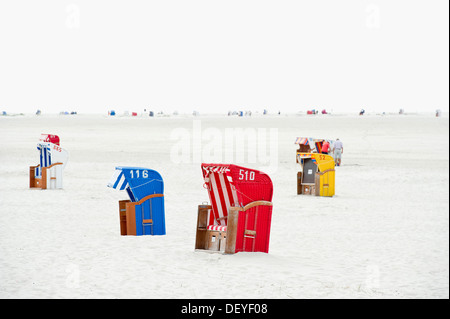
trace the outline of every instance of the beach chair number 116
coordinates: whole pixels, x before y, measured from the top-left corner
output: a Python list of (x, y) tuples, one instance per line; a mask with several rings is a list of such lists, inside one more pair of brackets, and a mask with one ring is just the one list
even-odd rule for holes
[(240, 169), (239, 172), (239, 180), (249, 180), (253, 181), (255, 178), (255, 172), (251, 171), (250, 172), (246, 170)]
[[(143, 170), (142, 173), (142, 178), (148, 178), (148, 172), (147, 170)], [(136, 178), (140, 178), (140, 171), (138, 170), (134, 171), (136, 172)], [(133, 170), (130, 171), (131, 175), (131, 178), (135, 178), (133, 171)]]

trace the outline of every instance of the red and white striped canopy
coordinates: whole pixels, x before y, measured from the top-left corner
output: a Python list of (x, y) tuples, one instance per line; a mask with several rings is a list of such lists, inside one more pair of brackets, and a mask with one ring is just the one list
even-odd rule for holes
[(273, 190), (272, 183), (268, 175), (259, 171), (242, 167), (236, 165), (214, 164), (202, 164), (202, 170), (206, 188), (207, 188), (212, 208), (208, 223), (210, 225), (226, 226), (227, 222), (226, 218), (230, 207), (244, 206), (249, 203), (254, 201), (261, 200), (271, 201)]

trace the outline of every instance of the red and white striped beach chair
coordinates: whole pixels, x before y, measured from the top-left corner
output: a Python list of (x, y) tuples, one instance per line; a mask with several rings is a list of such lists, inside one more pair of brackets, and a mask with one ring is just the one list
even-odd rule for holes
[(263, 172), (234, 165), (220, 164), (201, 164), (204, 181), (204, 186), (208, 192), (210, 200), (210, 205), (199, 205), (195, 248), (201, 250), (220, 251), (231, 254), (242, 251), (251, 252), (268, 252), (272, 211), (272, 201), (273, 189), (272, 182), (269, 176)]

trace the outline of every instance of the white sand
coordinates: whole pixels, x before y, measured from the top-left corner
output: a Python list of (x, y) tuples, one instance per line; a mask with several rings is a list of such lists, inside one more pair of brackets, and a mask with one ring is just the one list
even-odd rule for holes
[[(200, 116), (202, 129), (217, 128), (222, 133), (227, 128), (278, 128), (278, 160), (276, 173), (270, 173), (274, 186), (274, 209), (269, 253), (242, 253), (228, 255), (194, 252), (197, 205), (209, 199), (203, 185), (199, 163), (173, 163), (169, 153), (176, 142), (169, 138), (176, 128), (193, 129), (193, 118), (189, 116), (166, 118), (111, 118), (101, 115), (0, 117), (1, 148), (0, 153), (0, 298), (449, 298), (449, 115), (439, 118), (431, 114), (381, 115), (277, 116), (240, 118), (221, 116)], [(119, 233), (118, 200), (127, 198), (127, 193), (105, 187), (115, 168), (120, 165), (142, 166), (160, 171), (165, 181), (166, 236), (121, 237)], [(343, 165), (336, 171), (336, 195), (332, 198), (296, 195), (295, 139), (298, 135), (334, 139), (338, 136), (344, 143)], [(62, 146), (70, 152), (70, 158), (64, 173), (64, 190), (29, 190), (28, 185), (28, 167), (38, 163), (36, 144), (41, 133), (59, 134)], [(243, 162), (243, 166), (256, 167), (261, 165)]]

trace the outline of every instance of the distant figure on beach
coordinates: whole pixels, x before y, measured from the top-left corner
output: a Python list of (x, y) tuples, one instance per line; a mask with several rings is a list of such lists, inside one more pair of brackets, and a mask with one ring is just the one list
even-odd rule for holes
[(362, 108), (359, 114), (359, 115), (363, 115), (365, 112), (364, 108), (363, 110)]
[(329, 153), (330, 145), (328, 141), (324, 141), (322, 145), (321, 152), (322, 150), (322, 154), (327, 154)]
[(442, 111), (439, 109), (437, 109), (436, 112), (436, 117), (440, 117), (442, 115)]
[(343, 143), (337, 138), (333, 146), (333, 148), (334, 158), (337, 166), (340, 166), (341, 162), (341, 156), (343, 152)]

